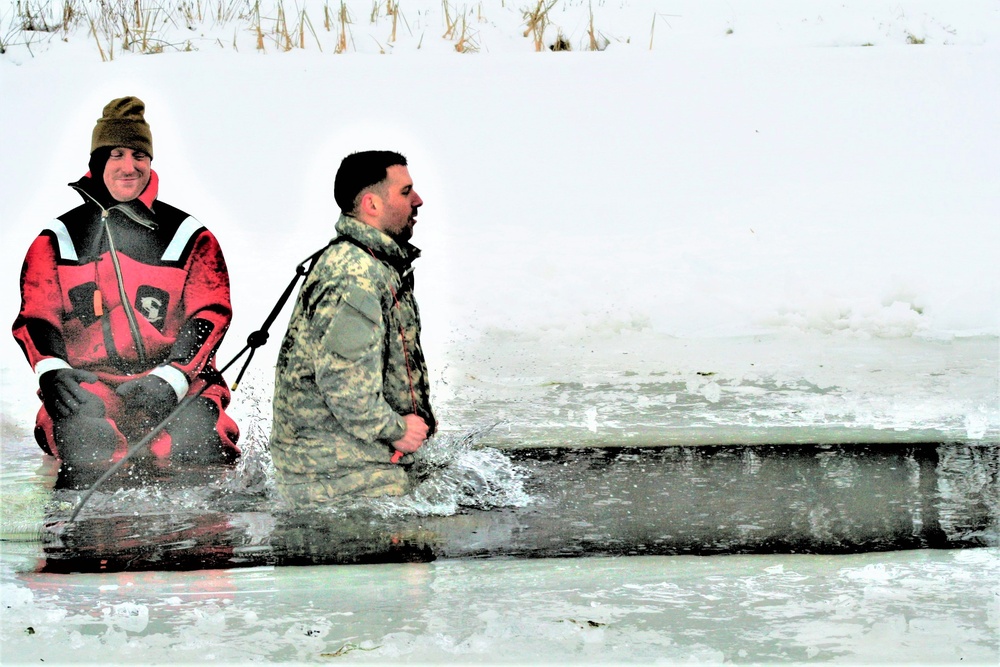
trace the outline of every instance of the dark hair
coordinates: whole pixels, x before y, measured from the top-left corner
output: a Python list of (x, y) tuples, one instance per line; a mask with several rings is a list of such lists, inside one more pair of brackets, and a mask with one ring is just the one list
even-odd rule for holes
[(358, 196), (367, 188), (380, 183), (386, 180), (388, 168), (394, 166), (407, 166), (407, 160), (403, 155), (390, 151), (365, 151), (351, 154), (343, 159), (335, 177), (334, 192), (335, 200), (344, 214), (351, 214), (356, 208)]

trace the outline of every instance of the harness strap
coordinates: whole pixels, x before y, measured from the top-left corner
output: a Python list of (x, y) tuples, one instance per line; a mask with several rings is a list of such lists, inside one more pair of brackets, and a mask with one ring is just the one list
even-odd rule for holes
[(260, 329), (253, 332), (248, 336), (246, 345), (233, 361), (249, 351), (248, 355), (236, 379), (231, 386), (231, 390), (236, 390), (254, 355), (256, 349), (266, 344), (269, 337), (268, 330), (283, 308), (299, 280), (307, 277), (312, 270), (322, 253), (326, 251), (329, 246), (338, 241), (339, 237), (333, 241), (317, 251), (297, 265), (295, 274), (265, 320)]
[[(283, 308), (299, 280), (308, 277), (319, 258), (329, 247), (342, 242), (348, 242), (371, 254), (376, 259), (392, 264), (390, 257), (379, 252), (380, 257), (370, 248), (354, 238), (343, 235), (338, 235), (326, 245), (301, 262), (296, 267), (296, 273), (259, 329), (248, 336), (247, 344), (236, 357), (237, 359), (249, 350), (249, 354), (230, 389), (236, 390), (252, 359), (257, 348), (265, 345), (269, 337), (268, 330)], [(414, 412), (416, 412), (416, 401), (411, 378), (410, 384), (414, 405)], [(404, 339), (404, 356), (407, 360), (407, 369), (409, 377), (410, 371), (407, 352)], [(397, 308), (399, 304), (395, 292), (390, 286)]]

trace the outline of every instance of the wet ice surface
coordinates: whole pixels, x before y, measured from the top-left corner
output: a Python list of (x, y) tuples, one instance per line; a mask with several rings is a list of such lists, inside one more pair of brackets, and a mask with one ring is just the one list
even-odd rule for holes
[(461, 343), (449, 352), (455, 359), (440, 387), (444, 423), (473, 423), (488, 416), (506, 419), (504, 427), (495, 430), (487, 442), (516, 447), (536, 446), (790, 443), (1000, 441), (1000, 343), (992, 336), (939, 340), (915, 338), (888, 339), (852, 334), (783, 333), (720, 339), (678, 339), (638, 327), (612, 333), (560, 331), (508, 332), (494, 331)]
[(365, 662), (504, 663), (655, 662), (768, 663), (801, 661), (995, 664), (999, 656), (996, 597), (1000, 592), (1000, 550), (988, 549), (906, 551), (829, 556), (763, 555), (506, 560), (450, 560), (421, 564), (231, 569), (183, 573), (157, 572), (66, 575), (3, 573), (3, 661), (87, 662), (143, 664), (238, 663), (253, 661), (321, 662), (336, 657)]

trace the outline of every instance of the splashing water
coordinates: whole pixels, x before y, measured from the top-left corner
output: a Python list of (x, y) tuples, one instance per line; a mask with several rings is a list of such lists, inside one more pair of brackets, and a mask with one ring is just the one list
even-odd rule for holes
[[(414, 455), (414, 474), (419, 480), (411, 493), (401, 498), (364, 499), (347, 501), (325, 508), (329, 512), (372, 508), (379, 516), (404, 515), (452, 515), (464, 509), (491, 509), (503, 507), (523, 507), (531, 501), (524, 488), (525, 470), (513, 463), (509, 456), (498, 449), (479, 446), (480, 441), (505, 422), (497, 421), (457, 433), (437, 434)], [(274, 468), (269, 449), (269, 437), (272, 421), (270, 399), (271, 392), (269, 380), (251, 374), (241, 387), (242, 398), (238, 409), (242, 414), (242, 423), (247, 425), (241, 441), (242, 454), (235, 467), (228, 471), (219, 485), (221, 492), (243, 496), (259, 496), (279, 505), (279, 509), (286, 509), (276, 489)]]
[[(523, 486), (528, 473), (499, 449), (478, 447), (477, 443), (499, 424), (494, 423), (457, 434), (439, 435), (427, 443), (415, 456), (413, 475), (419, 480), (410, 494), (399, 498), (348, 499), (318, 509), (327, 513), (370, 511), (384, 518), (395, 515), (424, 516), (450, 516), (464, 509), (491, 509), (503, 507), (523, 507), (531, 501)], [(97, 492), (81, 513), (83, 517), (144, 516), (168, 512), (178, 514), (225, 510), (231, 512), (269, 512), (290, 510), (276, 489), (274, 467), (268, 447), (266, 424), (260, 419), (250, 423), (242, 443), (242, 457), (232, 466), (213, 476), (176, 477), (182, 484), (165, 485), (129, 483)], [(69, 514), (79, 500), (81, 491), (56, 489), (48, 503), (48, 516)]]
[(478, 442), (503, 422), (495, 422), (463, 433), (435, 437), (416, 453), (415, 473), (421, 480), (410, 494), (401, 498), (384, 498), (373, 501), (373, 506), (383, 514), (452, 515), (464, 509), (488, 510), (503, 507), (523, 507), (530, 503), (531, 498), (524, 488), (527, 471), (514, 463), (505, 453), (497, 449), (477, 447)]
[[(504, 422), (498, 421), (457, 433), (439, 434), (433, 438), (414, 455), (414, 474), (419, 481), (411, 493), (401, 498), (365, 499), (348, 501), (323, 508), (327, 513), (346, 510), (371, 509), (381, 516), (398, 515), (452, 515), (464, 508), (487, 509), (502, 507), (521, 507), (531, 501), (522, 484), (527, 474), (502, 451), (480, 446), (479, 442)], [(242, 455), (235, 467), (226, 474), (219, 488), (226, 493), (264, 497), (284, 509), (284, 504), (276, 490), (274, 467), (269, 450), (269, 436), (271, 428), (270, 380), (251, 373), (241, 387), (242, 398), (236, 408), (242, 415), (242, 422), (246, 427), (241, 443)]]

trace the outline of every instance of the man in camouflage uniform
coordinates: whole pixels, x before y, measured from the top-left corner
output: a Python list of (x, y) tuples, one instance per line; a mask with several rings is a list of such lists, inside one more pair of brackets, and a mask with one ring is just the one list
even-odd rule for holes
[(434, 431), (436, 423), (430, 406), (427, 370), (419, 338), (419, 314), (413, 293), (412, 263), (421, 252), (409, 243), (418, 208), (423, 204), (413, 187), (404, 156), (383, 150), (351, 154), (342, 161), (335, 180), (335, 198), (343, 213), (335, 226), (339, 235), (319, 257), (302, 286), (279, 355), (276, 372), (271, 449), (279, 492), (294, 505), (321, 503), (346, 495), (403, 495), (409, 488), (409, 458)]

